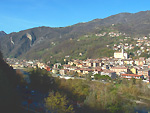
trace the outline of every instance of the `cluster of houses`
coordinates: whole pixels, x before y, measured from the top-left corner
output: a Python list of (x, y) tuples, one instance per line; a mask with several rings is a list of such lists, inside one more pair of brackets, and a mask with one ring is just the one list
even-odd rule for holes
[[(132, 39), (131, 38), (131, 37), (126, 35), (125, 33), (117, 32), (105, 32), (101, 33), (95, 34), (95, 36), (102, 37), (102, 36), (106, 36), (106, 35), (110, 37), (117, 37), (121, 36), (125, 38), (121, 39), (123, 38), (118, 39), (120, 40), (120, 43), (118, 44), (114, 44), (112, 48), (113, 48), (113, 50), (117, 51), (121, 49), (123, 43), (121, 42), (127, 42), (125, 43), (124, 44), (124, 49), (127, 50), (133, 50), (136, 46), (136, 48), (138, 47), (139, 49), (133, 52), (135, 56), (139, 56), (143, 53), (145, 52), (149, 54), (150, 54), (150, 36), (145, 36), (137, 38), (132, 38), (133, 39), (132, 43), (131, 40), (129, 44), (128, 41), (128, 39)], [(108, 47), (110, 47), (110, 45), (105, 45)], [(87, 34), (86, 36), (88, 36)]]
[[(124, 43), (124, 49), (127, 50), (131, 50), (135, 48), (135, 47), (140, 49), (138, 49), (138, 50), (133, 52), (135, 56), (140, 56), (142, 53), (147, 52), (145, 53), (150, 54), (150, 40), (149, 42), (150, 37), (145, 36), (143, 37), (137, 38), (133, 38), (134, 41), (133, 42), (129, 44), (130, 43)], [(114, 44), (113, 49), (114, 50), (120, 50), (122, 46), (122, 45), (121, 41), (119, 44)], [(125, 40), (129, 39), (132, 37), (125, 37), (124, 41)], [(120, 39), (121, 40), (123, 41), (124, 40)], [(109, 45), (106, 46), (109, 47)]]
[[(140, 59), (134, 59), (126, 57), (128, 56), (126, 52), (125, 54), (123, 47), (121, 52), (116, 52), (114, 53), (114, 57), (109, 57), (111, 58), (106, 57), (97, 59), (87, 59), (83, 61), (82, 60), (78, 60), (72, 59), (72, 60), (67, 63), (69, 64), (62, 65), (59, 63), (54, 64), (52, 71), (54, 73), (58, 73), (63, 76), (66, 75), (73, 75), (84, 76), (90, 73), (94, 74), (107, 75), (113, 79), (114, 79), (117, 77), (125, 78), (129, 79), (133, 78), (138, 79), (142, 78), (143, 79), (149, 80), (150, 74), (150, 58), (146, 59), (143, 57), (138, 58)], [(60, 67), (62, 68), (57, 68)]]
[(117, 32), (110, 32), (106, 33), (108, 32), (102, 32), (104, 33), (95, 34), (95, 36), (99, 36), (99, 37), (107, 35), (110, 37), (118, 37), (122, 35), (127, 35), (125, 33)]
[[(108, 35), (111, 37), (120, 37), (118, 36), (122, 35), (121, 31), (120, 33), (113, 32), (109, 32)], [(125, 34), (126, 33), (123, 34), (124, 36)]]
[(131, 59), (127, 59), (109, 58), (102, 58), (100, 59), (88, 59), (84, 61), (78, 60), (74, 60), (67, 62), (69, 63), (64, 65), (63, 64), (61, 69), (57, 68), (62, 64), (58, 63), (54, 64), (54, 66), (52, 70), (53, 73), (58, 73), (61, 75), (66, 75), (78, 73), (78, 76), (83, 76), (91, 72), (94, 76), (94, 74), (107, 75), (113, 79), (117, 77), (118, 76), (125, 78), (133, 78), (140, 79), (141, 77), (147, 79), (149, 79), (150, 71), (150, 59), (140, 58), (135, 60)]
[(107, 75), (113, 79), (114, 79), (117, 77), (125, 78), (129, 79), (133, 78), (138, 79), (142, 78), (143, 79), (150, 80), (150, 58), (141, 57), (137, 59), (128, 58), (128, 54), (124, 51), (124, 47), (122, 45), (122, 51), (116, 52), (114, 52), (114, 56), (109, 58), (107, 57), (95, 59), (87, 59), (85, 60), (73, 59), (66, 64), (62, 65), (63, 64), (59, 63), (54, 64), (52, 68), (48, 67), (47, 65), (43, 63), (38, 60), (32, 60), (32, 61), (13, 59), (7, 58), (6, 60), (14, 69), (27, 67), (31, 67), (36, 68), (37, 66), (40, 68), (47, 69), (45, 70), (50, 71), (53, 73), (58, 74), (62, 76), (70, 75), (75, 76), (84, 77), (89, 73), (93, 75), (98, 74), (103, 75)]
[[(130, 50), (135, 48), (133, 44), (131, 44), (125, 43), (124, 46), (125, 51), (126, 50)], [(113, 50), (120, 50), (122, 46), (122, 43), (117, 44), (119, 45), (115, 44), (114, 43)]]
[(6, 62), (15, 69), (31, 68), (36, 68), (38, 66), (40, 68), (49, 69), (49, 68), (46, 64), (41, 62), (42, 61), (36, 60), (24, 60), (26, 59), (21, 60), (14, 58), (8, 58), (7, 57)]

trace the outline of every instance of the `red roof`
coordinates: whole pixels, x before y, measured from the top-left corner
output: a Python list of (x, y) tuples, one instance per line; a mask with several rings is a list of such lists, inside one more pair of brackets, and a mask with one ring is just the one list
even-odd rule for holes
[(80, 70), (87, 71), (93, 71), (93, 69), (84, 68), (81, 68), (77, 69), (74, 70), (79, 70), (82, 71)]
[(127, 69), (127, 67), (113, 67), (110, 69)]
[(95, 71), (102, 71), (102, 69), (95, 69)]
[(107, 69), (104, 69), (103, 72), (108, 73), (113, 73), (115, 72)]
[(122, 74), (122, 76), (128, 76), (135, 77), (139, 77), (143, 75), (131, 74)]

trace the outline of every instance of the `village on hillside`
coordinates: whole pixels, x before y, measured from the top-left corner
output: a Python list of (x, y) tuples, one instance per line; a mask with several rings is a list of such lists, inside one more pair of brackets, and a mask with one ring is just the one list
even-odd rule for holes
[[(88, 59), (83, 61), (81, 60), (77, 60), (73, 59), (73, 60), (68, 62), (68, 64), (62, 65), (59, 63), (54, 64), (53, 68), (52, 69), (52, 73), (58, 74), (58, 73), (63, 76), (68, 75), (73, 75), (81, 77), (83, 77), (90, 73), (92, 73), (92, 75), (98, 74), (103, 75), (107, 75), (113, 79), (117, 78), (118, 77), (130, 79), (132, 78), (139, 79), (141, 78), (148, 81), (149, 80), (150, 72), (150, 58), (146, 59), (143, 57), (141, 57), (138, 59), (133, 60), (132, 58), (128, 58), (127, 52), (126, 54), (124, 51), (124, 49), (121, 50), (123, 51), (116, 52), (114, 53), (114, 57), (112, 58), (108, 58), (106, 57), (98, 59)], [(90, 76), (92, 77), (94, 76)]]
[[(102, 75), (108, 76), (112, 79), (115, 79), (119, 77), (121, 78), (125, 78), (129, 79), (133, 78), (138, 79), (142, 79), (146, 82), (149, 83), (150, 79), (150, 58), (145, 56), (140, 58), (141, 54), (146, 53), (148, 56), (150, 53), (150, 40), (149, 42), (150, 37), (149, 36), (145, 36), (138, 38), (133, 38), (134, 42), (128, 44), (128, 40), (132, 38), (124, 33), (116, 32), (104, 32), (99, 34), (95, 34), (95, 36), (100, 37), (107, 36), (112, 37), (116, 37), (123, 36), (124, 38), (119, 40), (120, 43), (117, 43), (112, 46), (113, 45), (106, 45), (106, 47), (110, 48), (115, 51), (113, 56), (111, 57), (106, 57), (94, 59), (90, 59), (88, 58), (85, 60), (74, 59), (68, 60), (69, 56), (71, 55), (65, 56), (64, 60), (65, 64), (57, 63), (53, 64), (52, 65), (50, 60), (46, 64), (41, 61), (37, 60), (28, 60), (30, 61), (25, 60), (21, 60), (13, 58), (8, 58), (7, 57), (6, 62), (15, 69), (31, 68), (35, 68), (38, 67), (42, 69), (46, 69), (46, 70), (51, 72), (53, 76), (68, 79), (74, 79), (74, 77), (77, 77), (84, 78), (88, 75), (90, 75), (91, 79), (95, 79), (93, 75), (97, 74), (100, 76), (104, 76)], [(127, 51), (132, 51), (132, 57), (130, 57), (129, 52), (127, 54)], [(82, 56), (82, 53), (79, 53), (80, 56)], [(87, 35), (85, 35), (85, 37), (90, 37)], [(50, 63), (52, 66), (51, 68), (49, 65)]]
[(120, 50), (121, 51), (118, 51), (114, 52), (114, 56), (109, 58), (107, 57), (95, 59), (87, 59), (85, 60), (73, 59), (70, 61), (66, 62), (67, 59), (63, 59), (66, 63), (62, 65), (61, 63), (55, 63), (51, 69), (47, 64), (46, 64), (39, 62), (41, 61), (36, 60), (30, 61), (14, 59), (7, 58), (6, 60), (8, 64), (10, 64), (14, 69), (21, 68), (25, 68), (30, 67), (34, 68), (38, 67), (42, 69), (46, 69), (47, 70), (54, 74), (52, 75), (58, 76), (62, 78), (68, 79), (70, 78), (74, 79), (74, 77), (78, 77), (83, 78), (90, 74), (90, 77), (94, 79), (94, 75), (97, 74), (98, 74), (101, 76), (106, 75), (110, 77), (112, 79), (119, 78), (117, 77), (123, 78), (132, 79), (130, 78), (140, 79), (140, 78), (144, 80), (144, 81), (148, 83), (150, 79), (150, 58), (147, 59), (143, 57), (138, 58), (140, 59), (135, 59), (129, 58), (127, 53), (124, 50), (124, 46), (122, 46)]

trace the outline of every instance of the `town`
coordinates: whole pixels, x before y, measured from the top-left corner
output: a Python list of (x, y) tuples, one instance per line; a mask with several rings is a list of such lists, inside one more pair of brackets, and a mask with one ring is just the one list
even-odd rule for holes
[(34, 68), (38, 67), (42, 69), (46, 69), (46, 70), (51, 72), (55, 76), (59, 76), (62, 78), (68, 79), (70, 78), (74, 79), (74, 77), (78, 77), (83, 78), (87, 75), (90, 74), (90, 76), (93, 80), (95, 74), (103, 75), (107, 75), (112, 79), (114, 79), (118, 77), (123, 78), (132, 79), (130, 78), (140, 79), (140, 77), (144, 81), (148, 83), (149, 83), (150, 71), (150, 58), (140, 57), (137, 59), (133, 59), (128, 57), (128, 55), (124, 50), (124, 45), (122, 45), (120, 51), (118, 51), (114, 52), (114, 56), (109, 58), (108, 57), (93, 59), (80, 60), (78, 59), (73, 59), (69, 61), (68, 62), (66, 57), (64, 60), (65, 64), (57, 63), (53, 64), (53, 68), (52, 66), (51, 68), (47, 65), (51, 62), (47, 62), (47, 64), (40, 62), (42, 61), (36, 60), (29, 60), (31, 61), (24, 60), (12, 59), (8, 58), (6, 59), (7, 63), (13, 67), (14, 69), (27, 68)]

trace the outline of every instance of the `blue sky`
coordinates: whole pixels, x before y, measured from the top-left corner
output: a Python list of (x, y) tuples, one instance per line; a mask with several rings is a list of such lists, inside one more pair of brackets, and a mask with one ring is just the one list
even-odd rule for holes
[(124, 12), (137, 13), (135, 12), (150, 10), (150, 0), (1, 0), (0, 3), (0, 31), (4, 31), (7, 33), (16, 32), (27, 29), (35, 27), (43, 26), (56, 27), (62, 27), (72, 25), (81, 22), (87, 22), (97, 18), (105, 18), (112, 15)]

